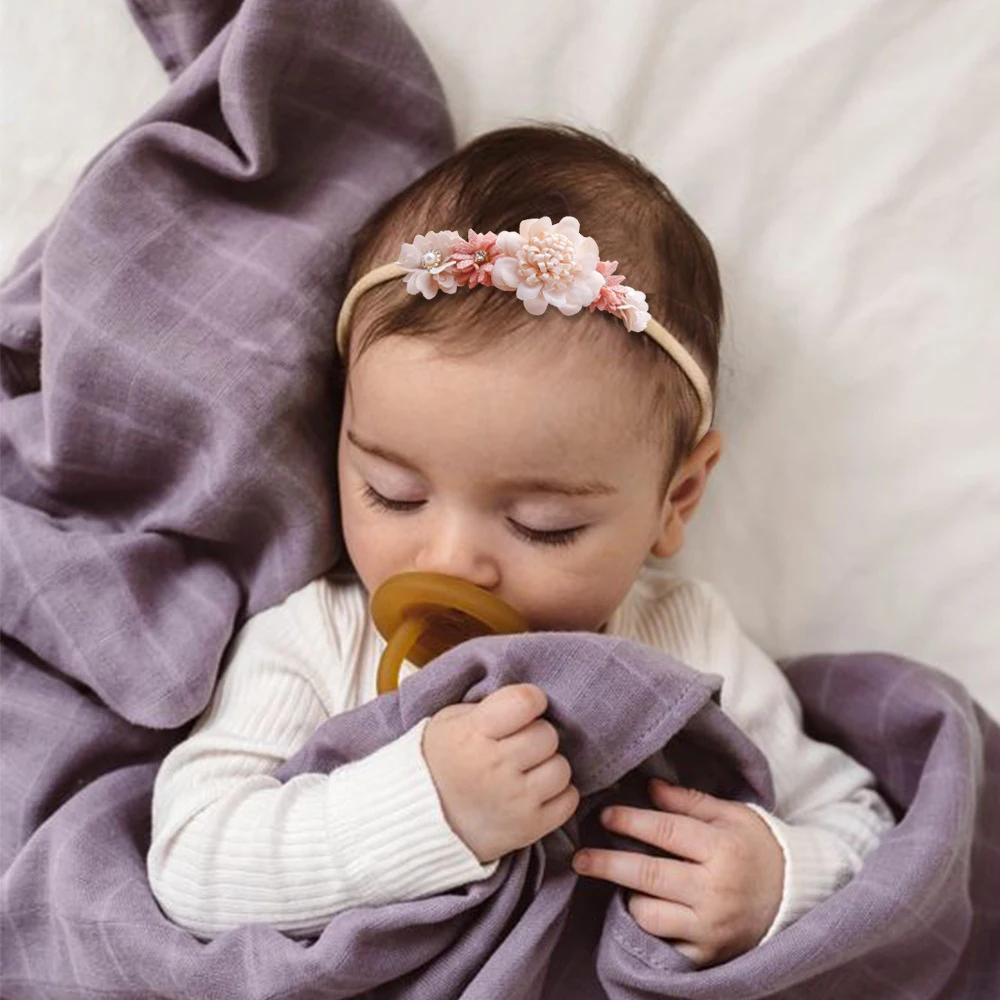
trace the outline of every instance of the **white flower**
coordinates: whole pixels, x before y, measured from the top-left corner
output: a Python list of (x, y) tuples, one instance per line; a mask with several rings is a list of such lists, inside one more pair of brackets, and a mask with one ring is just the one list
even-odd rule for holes
[(403, 243), (397, 263), (409, 272), (404, 280), (409, 294), (421, 294), (427, 299), (434, 298), (439, 290), (448, 294), (455, 293), (457, 282), (453, 269), (454, 263), (452, 255), (461, 238), (455, 231), (439, 231), (416, 236), (413, 243)]
[(553, 226), (550, 217), (522, 221), (518, 233), (504, 231), (498, 235), (496, 244), (503, 255), (495, 259), (492, 275), (494, 286), (505, 291), (515, 291), (529, 313), (541, 316), (551, 304), (565, 315), (574, 315), (595, 300), (605, 282), (604, 276), (598, 271), (599, 255), (597, 244), (592, 238), (580, 236), (578, 219), (566, 216)]
[(625, 302), (615, 310), (615, 314), (621, 318), (630, 332), (641, 332), (645, 330), (650, 318), (645, 293), (626, 286), (620, 286), (621, 290), (625, 292)]

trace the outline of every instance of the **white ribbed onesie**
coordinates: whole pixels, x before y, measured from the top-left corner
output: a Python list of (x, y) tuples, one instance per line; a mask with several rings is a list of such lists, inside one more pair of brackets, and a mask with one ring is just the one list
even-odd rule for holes
[[(276, 606), (253, 617), (236, 637), (210, 705), (188, 738), (168, 755), (156, 780), (148, 870), (153, 892), (167, 915), (202, 938), (245, 923), (265, 923), (296, 936), (314, 935), (340, 910), (409, 899), (445, 891), (488, 876), (496, 864), (482, 866), (446, 822), (420, 746), (425, 721), (372, 755), (327, 774), (302, 774), (282, 785), (271, 775), (329, 718), (374, 698), (377, 662), (384, 644), (372, 625), (362, 586), (319, 578)], [(771, 765), (776, 795), (775, 816), (760, 811), (783, 849), (786, 864), (783, 898), (768, 937), (846, 884), (893, 821), (868, 772), (841, 751), (804, 736), (799, 704), (780, 669), (743, 634), (726, 604), (710, 586), (645, 569), (605, 631), (660, 649), (695, 668), (723, 676), (721, 706), (762, 749)]]

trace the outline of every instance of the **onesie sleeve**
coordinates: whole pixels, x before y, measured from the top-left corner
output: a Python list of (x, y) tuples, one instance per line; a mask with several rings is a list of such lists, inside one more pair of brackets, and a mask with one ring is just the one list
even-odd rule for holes
[[(325, 581), (315, 581), (280, 605), (252, 618), (237, 637), (210, 705), (191, 733), (164, 761), (154, 787), (152, 841), (146, 865), (152, 889), (164, 912), (176, 923), (205, 939), (245, 923), (263, 923), (294, 936), (315, 936), (339, 910), (407, 900), (444, 891), (487, 877), (497, 866), (483, 866), (448, 825), (420, 747), (426, 720), (371, 755), (326, 774), (306, 772), (282, 784), (272, 775), (328, 717), (350, 708), (350, 665), (340, 658), (351, 650), (349, 614), (331, 616)], [(322, 682), (328, 671), (341, 671), (336, 684)]]
[(723, 675), (722, 708), (764, 752), (772, 772), (775, 794), (774, 813), (752, 806), (768, 825), (785, 855), (785, 879), (781, 905), (764, 941), (833, 894), (859, 872), (864, 859), (894, 823), (893, 815), (876, 789), (873, 774), (835, 746), (810, 739), (804, 732), (801, 705), (781, 669), (743, 633), (727, 604), (711, 587), (698, 583), (706, 621), (707, 662), (704, 668)]

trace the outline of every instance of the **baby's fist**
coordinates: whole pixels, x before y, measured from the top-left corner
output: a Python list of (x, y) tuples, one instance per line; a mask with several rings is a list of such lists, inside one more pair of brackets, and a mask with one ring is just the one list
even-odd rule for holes
[(544, 691), (532, 684), (515, 684), (498, 689), (479, 703), (451, 705), (433, 715), (423, 735), (423, 752), (449, 825), (483, 864), (532, 843), (561, 826), (574, 814), (580, 797), (571, 780), (571, 769), (567, 759), (558, 753), (558, 736), (553, 726), (542, 718), (548, 704)]

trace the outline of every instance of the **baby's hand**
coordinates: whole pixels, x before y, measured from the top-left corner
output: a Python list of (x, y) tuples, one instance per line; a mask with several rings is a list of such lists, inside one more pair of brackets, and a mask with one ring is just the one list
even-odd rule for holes
[(515, 684), (498, 689), (479, 703), (448, 706), (432, 716), (423, 735), (423, 753), (438, 792), (447, 822), (483, 864), (530, 844), (564, 824), (575, 812), (580, 796), (571, 782), (571, 765), (558, 752), (558, 737), (553, 725), (541, 718), (548, 704), (543, 690), (532, 684)]
[(574, 867), (578, 873), (605, 879), (634, 890), (627, 907), (638, 924), (649, 933), (669, 940), (697, 965), (707, 965), (731, 959), (755, 946), (767, 932), (777, 912), (783, 892), (784, 864), (782, 850), (761, 816), (744, 805), (654, 780), (649, 789), (656, 810), (615, 806), (605, 810), (601, 820), (608, 829), (662, 849), (675, 857), (663, 858), (621, 851), (586, 849), (575, 854)]

